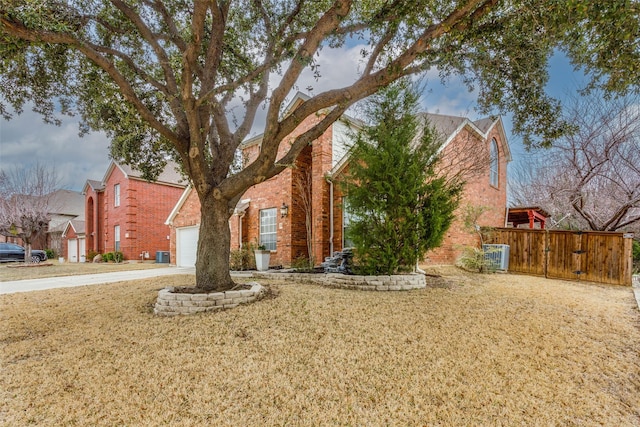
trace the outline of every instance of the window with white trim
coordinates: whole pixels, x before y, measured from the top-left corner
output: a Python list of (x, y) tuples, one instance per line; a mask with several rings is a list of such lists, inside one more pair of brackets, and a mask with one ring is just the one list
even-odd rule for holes
[(114, 246), (114, 250), (116, 251), (120, 251), (120, 226), (118, 225), (117, 224), (114, 228), (114, 242), (115, 242)]
[(260, 237), (259, 244), (269, 250), (276, 250), (277, 232), (277, 208), (266, 209), (260, 210)]
[(114, 187), (114, 207), (116, 207), (120, 206), (120, 184), (115, 184)]
[(498, 146), (496, 140), (492, 138), (490, 149), (490, 185), (495, 186), (493, 187), (498, 187), (499, 183), (499, 157)]

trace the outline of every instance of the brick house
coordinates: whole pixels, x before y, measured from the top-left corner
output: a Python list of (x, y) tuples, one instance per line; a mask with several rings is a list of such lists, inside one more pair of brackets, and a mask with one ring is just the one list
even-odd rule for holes
[[(248, 189), (238, 204), (230, 221), (232, 250), (248, 244), (265, 244), (271, 251), (271, 265), (291, 266), (296, 259), (308, 257), (307, 243), (306, 212), (310, 213), (312, 254), (317, 265), (335, 251), (342, 249), (344, 244), (344, 230), (348, 225), (348, 217), (342, 209), (346, 199), (337, 183), (348, 168), (349, 160), (350, 131), (359, 126), (357, 121), (344, 115), (300, 154), (294, 168), (288, 168), (280, 174)], [(470, 204), (492, 207), (480, 220), (484, 226), (504, 226), (506, 209), (506, 166), (511, 157), (501, 119), (485, 119), (474, 122), (462, 117), (424, 114), (444, 140), (443, 166), (454, 172), (471, 167), (472, 173), (466, 174), (467, 183), (461, 207)], [(200, 204), (195, 191), (188, 186), (166, 221), (171, 228), (171, 260), (179, 266), (191, 266), (195, 264), (200, 214)], [(429, 263), (453, 263), (461, 249), (460, 245), (473, 243), (476, 237), (463, 231), (458, 220), (451, 228), (442, 247), (430, 253), (425, 261)], [(261, 135), (244, 142), (241, 147), (244, 161), (251, 162), (260, 150)], [(307, 117), (289, 137), (294, 138), (320, 121), (323, 114)], [(294, 109), (308, 98), (298, 93), (287, 110)], [(289, 142), (285, 138), (280, 147), (280, 156), (284, 153)], [(310, 197), (306, 210), (303, 196), (305, 189)]]
[[(169, 163), (155, 182), (149, 182), (142, 178), (141, 173), (126, 165), (120, 165), (112, 160), (102, 181), (87, 180), (82, 192), (85, 198), (85, 207), (84, 224), (70, 222), (65, 229), (65, 249), (67, 254), (75, 254), (78, 259), (92, 251), (98, 253), (121, 251), (127, 260), (155, 259), (157, 251), (169, 251), (169, 228), (164, 222), (186, 187), (186, 182), (176, 168), (175, 163)], [(76, 249), (68, 247), (70, 243), (78, 245)]]
[[(35, 205), (46, 204), (48, 220), (45, 230), (32, 240), (32, 249), (52, 249), (57, 256), (63, 256), (62, 235), (70, 219), (82, 220), (84, 217), (84, 196), (79, 192), (63, 189), (59, 189), (48, 194), (40, 199), (45, 202), (39, 202)], [(0, 241), (6, 241), (18, 244), (24, 246), (22, 239), (14, 236), (0, 236)]]

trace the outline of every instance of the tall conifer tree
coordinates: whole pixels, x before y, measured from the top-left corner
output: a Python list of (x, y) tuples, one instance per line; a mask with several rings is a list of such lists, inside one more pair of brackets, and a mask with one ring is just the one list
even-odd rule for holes
[(357, 268), (368, 274), (393, 274), (403, 271), (410, 271), (429, 249), (439, 246), (454, 217), (453, 212), (457, 208), (463, 185), (461, 181), (449, 180), (437, 174), (438, 154), (441, 143), (429, 123), (424, 123), (417, 117), (418, 97), (416, 87), (403, 79), (373, 96), (368, 102), (365, 110), (369, 125), (365, 126), (357, 135), (353, 150), (353, 160), (342, 186), (347, 193), (348, 209), (352, 217), (347, 233), (355, 247)]

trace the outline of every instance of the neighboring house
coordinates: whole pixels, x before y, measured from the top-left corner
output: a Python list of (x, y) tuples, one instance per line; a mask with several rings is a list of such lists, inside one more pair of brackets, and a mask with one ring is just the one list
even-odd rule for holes
[(70, 220), (83, 221), (85, 213), (84, 206), (84, 195), (79, 192), (67, 190), (57, 190), (52, 195), (50, 202), (51, 209), (48, 230), (46, 236), (46, 245), (42, 248), (49, 248), (54, 250), (56, 256), (64, 257), (66, 252), (63, 242), (63, 233)]
[[(156, 181), (150, 182), (143, 179), (141, 173), (126, 165), (120, 165), (112, 160), (102, 181), (87, 180), (83, 190), (85, 201), (85, 214), (84, 223), (69, 223), (65, 230), (69, 259), (74, 255), (79, 259), (90, 252), (101, 253), (121, 251), (125, 259), (134, 260), (155, 259), (157, 251), (165, 252), (169, 250), (169, 228), (164, 222), (186, 187), (186, 182), (178, 171), (175, 163), (169, 163)], [(77, 240), (77, 249), (71, 244), (73, 240)]]
[[(280, 174), (250, 188), (243, 196), (230, 220), (232, 250), (248, 244), (262, 244), (271, 250), (271, 265), (291, 266), (297, 259), (308, 257), (306, 215), (303, 191), (310, 195), (311, 241), (312, 253), (316, 264), (345, 245), (344, 232), (349, 220), (342, 207), (349, 201), (342, 193), (338, 184), (349, 164), (350, 131), (358, 126), (358, 122), (344, 115), (300, 154), (294, 167), (288, 168)], [(482, 226), (504, 226), (506, 210), (506, 166), (511, 157), (501, 119), (485, 119), (474, 122), (462, 117), (425, 114), (444, 140), (442, 168), (451, 174), (462, 172), (467, 181), (461, 207), (471, 204), (491, 207), (480, 220)], [(195, 191), (188, 186), (166, 221), (171, 227), (171, 261), (179, 266), (191, 266), (195, 265), (200, 216), (200, 204)], [(475, 243), (475, 236), (464, 229), (458, 219), (448, 232), (442, 247), (429, 253), (426, 261), (430, 263), (453, 263), (461, 250), (461, 245)], [(244, 142), (241, 148), (245, 163), (252, 161), (259, 154), (261, 135)], [(322, 119), (322, 113), (307, 118), (281, 145), (280, 154), (284, 153), (289, 139), (298, 135)], [(287, 110), (293, 110), (308, 98), (298, 93)]]
[[(74, 191), (59, 189), (45, 196), (49, 221), (45, 230), (33, 240), (32, 245), (33, 249), (51, 249), (55, 251), (56, 256), (64, 256), (65, 250), (63, 247), (62, 234), (68, 223), (72, 219), (84, 220), (84, 197), (82, 193)], [(11, 241), (21, 245), (25, 245), (21, 238), (4, 237), (4, 241)]]

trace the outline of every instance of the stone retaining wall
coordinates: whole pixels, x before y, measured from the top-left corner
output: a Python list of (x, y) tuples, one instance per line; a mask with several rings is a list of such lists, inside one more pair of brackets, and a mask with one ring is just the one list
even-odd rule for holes
[(283, 273), (276, 272), (272, 273), (262, 273), (254, 274), (254, 277), (261, 277), (267, 279), (274, 279), (292, 281), (313, 283), (335, 288), (370, 291), (396, 291), (418, 289), (426, 288), (426, 278), (424, 274), (417, 273), (402, 275), (385, 275), (371, 276), (347, 275), (338, 273), (316, 274), (292, 273)]
[(251, 282), (251, 289), (233, 290), (224, 292), (191, 294), (189, 293), (174, 293), (172, 288), (166, 288), (158, 292), (158, 298), (154, 310), (154, 314), (164, 316), (169, 316), (183, 314), (191, 314), (234, 308), (240, 304), (253, 302), (261, 298), (263, 293), (263, 287), (255, 282)]

